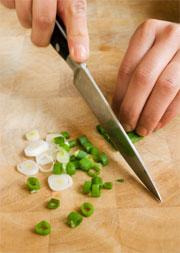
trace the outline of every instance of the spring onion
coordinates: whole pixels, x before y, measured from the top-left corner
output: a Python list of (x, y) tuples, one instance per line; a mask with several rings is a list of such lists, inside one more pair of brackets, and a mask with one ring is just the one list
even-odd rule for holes
[(79, 161), (77, 160), (72, 162), (77, 170), (79, 167)]
[(93, 146), (92, 148), (91, 146), (90, 153), (90, 154), (94, 156), (98, 156), (99, 154), (99, 149)]
[(36, 163), (40, 165), (46, 165), (53, 162), (53, 160), (52, 156), (51, 156), (46, 152), (47, 153), (43, 153), (38, 156), (36, 156)]
[(39, 169), (39, 166), (34, 161), (30, 160), (27, 160), (17, 165), (17, 170), (21, 173), (27, 176), (32, 176), (38, 173)]
[(83, 218), (79, 213), (75, 212), (71, 212), (68, 216), (67, 218), (67, 222), (69, 226), (73, 228), (78, 226), (82, 222)]
[(70, 161), (73, 162), (77, 160), (77, 159), (73, 154), (70, 158)]
[(72, 140), (70, 141), (69, 142), (69, 147), (71, 148), (76, 146), (76, 141)]
[(60, 205), (60, 200), (54, 198), (50, 198), (52, 199), (48, 202), (48, 208), (51, 209), (57, 209)]
[(84, 202), (81, 206), (81, 212), (83, 216), (87, 217), (91, 216), (94, 212), (94, 207), (91, 203), (87, 202)]
[(61, 132), (61, 133), (64, 137), (65, 138), (67, 139), (70, 138), (70, 134), (67, 132)]
[(70, 156), (69, 152), (67, 152), (64, 148), (60, 147), (58, 147), (58, 152), (56, 158), (59, 163), (68, 163), (70, 158)]
[(103, 127), (101, 125), (97, 125), (96, 128), (99, 133), (103, 136), (106, 141), (110, 143), (112, 147), (116, 150), (117, 150), (119, 149), (115, 146), (110, 137), (105, 131)]
[(113, 183), (111, 182), (106, 182), (103, 184), (103, 188), (106, 189), (112, 189), (113, 187)]
[(91, 190), (91, 185), (92, 185), (91, 181), (85, 181), (83, 188), (83, 193), (85, 194), (89, 194)]
[(97, 166), (93, 165), (93, 167), (88, 170), (88, 175), (92, 177), (96, 176), (100, 174), (100, 168)]
[(40, 137), (38, 130), (34, 129), (36, 130), (32, 130), (26, 134), (26, 138), (27, 140), (32, 142), (37, 140), (41, 138)]
[(86, 143), (85, 141), (82, 145), (83, 148), (84, 146), (84, 150), (85, 149), (87, 153), (89, 153), (91, 148), (93, 147), (93, 144), (88, 141)]
[(60, 136), (58, 136), (54, 138), (54, 143), (56, 144), (60, 144), (65, 143), (65, 141), (64, 137)]
[(127, 133), (128, 136), (132, 142), (133, 143), (134, 143), (142, 139), (143, 137), (144, 136), (140, 136), (134, 131), (130, 131), (132, 132)]
[(88, 140), (86, 136), (79, 136), (81, 137), (77, 138), (77, 142), (81, 145), (80, 146), (84, 145), (82, 144), (88, 141)]
[(105, 132), (104, 128), (100, 125), (97, 125), (96, 128), (98, 132), (99, 132), (102, 136)]
[(55, 163), (53, 167), (53, 174), (60, 175), (63, 173), (63, 167), (62, 163)]
[(73, 162), (69, 162), (66, 167), (66, 170), (67, 174), (72, 175), (76, 174), (76, 167), (74, 163)]
[(44, 235), (48, 235), (49, 234), (51, 230), (50, 225), (48, 222), (43, 220), (44, 221), (42, 221), (35, 226), (35, 231), (37, 234)]
[(58, 175), (53, 174), (48, 177), (48, 183), (50, 188), (54, 191), (59, 191), (67, 189), (72, 186), (73, 182), (71, 176), (70, 176), (66, 174)]
[(24, 151), (26, 156), (32, 157), (34, 156), (38, 156), (43, 153), (47, 151), (49, 147), (48, 148), (48, 143), (42, 140), (38, 140), (36, 141), (31, 143), (26, 147)]
[(87, 153), (85, 151), (81, 150), (77, 150), (74, 154), (74, 155), (76, 158), (77, 159), (81, 159), (86, 157)]
[(59, 146), (64, 149), (68, 152), (70, 151), (70, 148), (69, 144), (64, 143), (60, 143)]
[(102, 188), (103, 186), (103, 179), (100, 177), (97, 176), (93, 177), (91, 181), (93, 186), (93, 184), (95, 184), (99, 186), (99, 188)]
[(124, 179), (118, 179), (115, 181), (120, 182), (124, 182)]
[(38, 179), (34, 177), (29, 177), (27, 180), (27, 184), (31, 192), (32, 191), (38, 191), (40, 188), (40, 184)]
[(100, 197), (101, 193), (100, 188), (98, 184), (92, 184), (92, 188), (91, 195), (93, 197)]
[(108, 162), (108, 158), (104, 152), (103, 153), (99, 155), (99, 162), (102, 163), (103, 166), (107, 165), (109, 161)]
[(81, 169), (85, 171), (87, 171), (92, 168), (93, 164), (92, 161), (91, 161), (88, 159), (86, 158), (84, 158), (79, 161), (79, 165), (80, 169)]

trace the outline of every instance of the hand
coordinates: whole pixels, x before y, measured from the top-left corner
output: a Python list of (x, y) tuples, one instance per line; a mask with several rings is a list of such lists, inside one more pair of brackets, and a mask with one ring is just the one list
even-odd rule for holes
[(150, 134), (154, 129), (158, 129), (163, 127), (173, 119), (180, 111), (180, 25), (178, 24), (152, 19), (153, 20), (148, 20), (137, 29), (131, 39), (126, 53), (120, 67), (117, 83), (112, 103), (113, 109), (127, 132), (135, 129), (138, 134), (144, 136)]
[(49, 44), (54, 27), (55, 23), (56, 13), (60, 16), (64, 22), (67, 30), (69, 50), (72, 57), (76, 62), (83, 62), (87, 60), (89, 53), (89, 42), (87, 25), (86, 16), (86, 0), (28, 0), (0, 0), (4, 5), (9, 8), (15, 8), (18, 16), (19, 20), (23, 27), (28, 28), (32, 27), (31, 40), (35, 45), (44, 47)]

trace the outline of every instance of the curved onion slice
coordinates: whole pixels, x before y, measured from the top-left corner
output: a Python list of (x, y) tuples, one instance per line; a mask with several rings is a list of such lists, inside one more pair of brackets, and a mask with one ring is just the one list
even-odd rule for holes
[(35, 129), (30, 131), (26, 134), (26, 139), (29, 141), (35, 141), (41, 138), (40, 137), (38, 130)]
[(46, 165), (53, 162), (53, 160), (52, 156), (49, 155), (47, 151), (46, 153), (43, 153), (38, 156), (36, 156), (36, 163), (40, 165)]
[(42, 167), (39, 165), (39, 168), (41, 172), (46, 172), (47, 173), (53, 171), (54, 161), (52, 161), (52, 166), (48, 169), (46, 169)]
[(28, 176), (34, 175), (38, 173), (39, 169), (38, 165), (35, 162), (31, 160), (27, 160), (17, 165), (17, 170), (21, 173)]
[(70, 176), (66, 174), (57, 175), (53, 174), (48, 177), (48, 183), (50, 188), (54, 191), (59, 191), (64, 190), (72, 186), (73, 182), (71, 176)]
[(24, 151), (26, 156), (31, 156), (29, 157), (38, 156), (43, 153), (47, 151), (49, 147), (47, 142), (46, 142), (42, 140), (38, 140), (30, 144), (26, 147)]
[(57, 156), (56, 158), (58, 162), (63, 163), (68, 163), (70, 158), (70, 153), (67, 152), (64, 148), (60, 147), (58, 147), (58, 151)]

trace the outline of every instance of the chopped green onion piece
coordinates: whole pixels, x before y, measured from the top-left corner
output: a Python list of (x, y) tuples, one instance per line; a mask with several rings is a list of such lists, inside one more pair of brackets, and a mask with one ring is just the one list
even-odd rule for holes
[(51, 209), (55, 209), (59, 207), (60, 205), (60, 200), (54, 198), (50, 198), (52, 199), (48, 202), (48, 208)]
[(36, 225), (35, 228), (36, 233), (42, 235), (48, 235), (49, 234), (51, 229), (50, 228), (50, 224), (46, 221), (42, 221)]
[(93, 162), (86, 158), (84, 158), (79, 161), (79, 165), (80, 169), (85, 170), (83, 171), (87, 171), (93, 167)]
[(87, 137), (85, 136), (79, 136), (81, 137), (77, 138), (77, 140), (80, 145), (81, 147), (83, 143), (88, 141)]
[(60, 136), (54, 138), (54, 143), (56, 144), (60, 144), (65, 142), (64, 137)]
[(103, 184), (103, 188), (106, 189), (112, 189), (113, 187), (113, 183), (111, 182), (106, 182)]
[(88, 170), (88, 175), (92, 177), (96, 176), (100, 174), (100, 169), (97, 165), (96, 167), (94, 164), (92, 168)]
[(98, 132), (99, 132), (102, 136), (105, 132), (104, 128), (100, 125), (97, 125), (96, 128)]
[(70, 146), (64, 143), (60, 143), (59, 146), (66, 150), (68, 153), (70, 150)]
[(107, 165), (109, 161), (108, 162), (108, 158), (104, 152), (103, 153), (99, 155), (99, 162), (102, 163), (103, 166)]
[(77, 159), (73, 154), (70, 158), (70, 161), (73, 162), (77, 160)]
[(76, 146), (76, 141), (72, 140), (70, 141), (69, 142), (69, 147), (71, 148)]
[(87, 153), (89, 153), (91, 148), (93, 147), (93, 144), (88, 141), (86, 143), (85, 141), (82, 145), (85, 149)]
[(86, 157), (87, 153), (85, 151), (81, 150), (77, 150), (74, 154), (74, 155), (76, 158), (77, 159), (81, 159)]
[(101, 170), (103, 167), (104, 166), (100, 163), (93, 162), (93, 165), (98, 166)]
[(93, 177), (91, 181), (93, 186), (93, 184), (99, 185), (100, 188), (104, 187), (103, 186), (103, 179), (100, 177), (97, 176)]
[(79, 161), (77, 160), (72, 162), (77, 170), (79, 167)]
[(124, 179), (118, 179), (115, 181), (120, 182), (124, 182)]
[(87, 217), (91, 216), (94, 212), (94, 207), (91, 203), (87, 202), (84, 202), (81, 206), (81, 213), (86, 217)]
[(94, 156), (98, 156), (99, 154), (99, 149), (93, 146), (92, 148), (91, 146), (90, 153), (90, 154)]
[(34, 177), (29, 177), (27, 180), (27, 184), (30, 190), (31, 191), (35, 191), (33, 190), (38, 191), (40, 188), (40, 184), (38, 179)]
[(59, 175), (63, 173), (63, 167), (62, 163), (55, 163), (53, 167), (53, 174), (59, 174)]
[(91, 190), (91, 185), (92, 185), (91, 181), (85, 181), (83, 188), (83, 193), (85, 194), (89, 194)]
[(64, 137), (65, 138), (67, 139), (70, 138), (70, 134), (67, 132), (61, 132), (61, 133)]
[(82, 222), (83, 218), (79, 213), (75, 212), (71, 212), (68, 216), (67, 218), (67, 222), (69, 226), (74, 228), (75, 227), (76, 227)]
[(101, 194), (99, 185), (97, 184), (92, 184), (92, 188), (91, 195), (93, 197), (100, 197)]
[(69, 162), (66, 167), (67, 174), (72, 175), (76, 174), (76, 167), (73, 162)]
[(132, 132), (127, 133), (128, 136), (132, 142), (133, 143), (134, 143), (142, 139), (143, 137), (144, 136), (140, 136), (134, 131), (130, 131)]

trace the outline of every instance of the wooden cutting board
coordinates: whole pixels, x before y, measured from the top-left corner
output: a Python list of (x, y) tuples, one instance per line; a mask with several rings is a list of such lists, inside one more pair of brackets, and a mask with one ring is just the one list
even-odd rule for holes
[[(30, 32), (21, 28), (17, 20), (15, 12), (0, 6), (0, 190), (0, 253), (83, 253), (106, 253), (180, 253), (180, 177), (179, 173), (180, 165), (180, 117), (175, 118), (170, 124), (163, 129), (156, 132), (137, 143), (136, 147), (146, 164), (163, 198), (163, 203), (157, 202), (153, 197), (142, 185), (123, 159), (119, 153), (113, 151), (109, 145), (96, 133), (95, 128), (97, 121), (79, 94), (73, 86), (73, 79), (72, 72), (51, 47), (45, 48), (37, 48), (33, 46), (29, 39)], [(105, 181), (114, 181), (114, 186), (111, 191), (103, 191), (101, 198), (93, 199), (82, 194), (82, 184), (89, 177), (79, 171), (73, 178), (74, 183), (72, 188), (60, 193), (54, 193), (48, 188), (47, 181), (48, 174), (38, 173), (41, 186), (40, 193), (32, 195), (28, 193), (26, 182), (26, 177), (17, 172), (16, 165), (25, 159), (23, 151), (28, 142), (23, 137), (28, 130), (38, 128), (43, 139), (47, 133), (66, 130), (70, 132), (73, 139), (83, 134), (102, 151), (106, 152), (110, 159), (109, 165), (103, 169), (102, 176)], [(178, 22), (178, 1), (111, 0), (88, 0), (88, 21), (91, 44), (91, 53), (88, 65), (90, 71), (99, 85), (109, 102), (112, 96), (119, 65), (124, 54), (130, 37), (138, 25), (148, 18), (158, 18)], [(66, 218), (69, 212), (79, 209), (80, 205), (86, 201), (93, 203), (95, 207), (95, 212), (90, 218), (84, 218), (83, 223), (75, 229), (69, 228), (66, 224)], [(50, 235), (44, 237), (34, 234), (34, 226), (43, 219), (51, 223), (52, 231)], [(61, 199), (61, 207), (56, 210), (47, 210), (47, 201), (53, 196)], [(117, 178), (125, 178), (124, 184), (115, 182)]]

